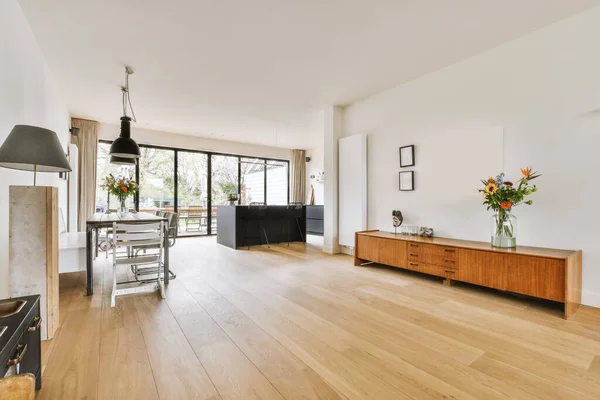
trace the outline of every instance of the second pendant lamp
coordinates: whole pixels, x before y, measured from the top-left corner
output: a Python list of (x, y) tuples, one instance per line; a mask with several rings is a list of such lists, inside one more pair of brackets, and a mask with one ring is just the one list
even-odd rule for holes
[[(122, 87), (123, 99), (123, 116), (120, 118), (121, 122), (120, 136), (114, 140), (110, 148), (109, 154), (111, 155), (111, 163), (113, 163), (113, 158), (115, 157), (119, 158), (132, 159), (140, 158), (141, 154), (140, 149), (136, 142), (131, 137), (131, 121), (136, 122), (135, 115), (132, 108), (129, 93), (129, 75), (133, 74), (133, 70), (129, 67), (126, 67), (126, 82), (124, 87)], [(129, 117), (127, 114), (127, 105), (131, 111), (133, 118)], [(115, 159), (115, 164), (122, 160)], [(133, 162), (127, 164), (133, 164)]]

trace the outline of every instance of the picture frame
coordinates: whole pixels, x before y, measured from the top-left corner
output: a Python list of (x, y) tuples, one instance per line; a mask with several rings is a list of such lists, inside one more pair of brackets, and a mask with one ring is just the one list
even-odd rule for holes
[(414, 145), (410, 145), (408, 146), (404, 146), (399, 148), (400, 168), (415, 166), (415, 156)]
[(399, 172), (399, 190), (402, 191), (414, 191), (414, 171), (403, 171)]

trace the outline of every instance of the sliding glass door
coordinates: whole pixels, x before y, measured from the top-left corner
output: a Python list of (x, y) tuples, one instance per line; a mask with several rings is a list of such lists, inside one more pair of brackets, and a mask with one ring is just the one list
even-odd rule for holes
[(175, 153), (173, 150), (169, 150), (140, 146), (141, 150), (141, 156), (139, 160), (139, 211), (152, 213), (156, 210), (167, 211), (174, 211), (175, 201), (174, 189)]
[[(253, 202), (265, 203), (271, 205), (285, 205), (288, 201), (289, 161), (231, 155), (145, 145), (140, 145), (141, 155), (137, 167), (113, 165), (109, 163), (110, 142), (100, 140), (98, 147), (97, 182), (99, 186), (110, 172), (116, 176), (126, 176), (137, 179), (140, 189), (136, 197), (128, 199), (128, 206), (142, 212), (173, 211), (179, 214), (179, 236), (191, 236), (217, 234), (217, 206), (231, 204), (228, 200), (229, 195), (239, 195), (239, 200), (236, 204), (247, 205)], [(97, 188), (96, 209), (100, 212), (118, 208), (117, 200), (108, 196), (106, 190)]]
[(288, 172), (288, 163), (280, 161), (267, 160), (266, 165), (266, 179), (267, 183), (266, 194), (266, 198), (267, 204), (274, 205), (288, 205), (288, 183), (289, 179)]
[(208, 155), (203, 153), (196, 153), (192, 152), (178, 151), (177, 162), (177, 211), (179, 215), (179, 236), (200, 235), (208, 235)]
[[(135, 166), (126, 166), (111, 164), (109, 152), (110, 148), (110, 144), (101, 142), (98, 144), (97, 161), (97, 178), (96, 201), (96, 212), (105, 212), (108, 210), (116, 211), (120, 206), (119, 200), (115, 196), (109, 195), (106, 189), (102, 187), (105, 177), (111, 174), (116, 177), (120, 177), (135, 178)], [(133, 197), (128, 197), (126, 201), (126, 206), (132, 209), (135, 208), (134, 199)]]
[(217, 205), (224, 205), (229, 204), (227, 199), (230, 194), (239, 194), (239, 157), (235, 156), (213, 155), (211, 157), (211, 233), (214, 234), (217, 232)]
[(241, 158), (240, 163), (241, 178), (240, 181), (241, 189), (240, 204), (244, 205), (248, 205), (253, 202), (265, 203), (265, 160), (261, 159)]

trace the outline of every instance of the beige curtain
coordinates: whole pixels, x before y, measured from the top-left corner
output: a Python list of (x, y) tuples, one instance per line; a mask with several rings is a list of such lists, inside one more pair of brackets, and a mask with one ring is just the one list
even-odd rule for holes
[(306, 199), (306, 167), (305, 150), (296, 150), (293, 150), (293, 152), (291, 163), (290, 180), (290, 202), (298, 202), (305, 203)]
[(72, 118), (71, 122), (72, 126), (80, 129), (79, 136), (72, 136), (72, 142), (77, 145), (79, 152), (78, 169), (79, 167), (78, 186), (78, 231), (86, 231), (86, 221), (95, 211), (96, 187), (97, 154), (98, 142), (98, 122), (89, 120)]

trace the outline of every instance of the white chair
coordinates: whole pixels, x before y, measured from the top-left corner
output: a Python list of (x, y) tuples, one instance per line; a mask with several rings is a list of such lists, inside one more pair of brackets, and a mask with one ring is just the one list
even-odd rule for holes
[[(159, 222), (145, 223), (135, 223), (137, 224), (115, 222), (112, 227), (113, 257), (113, 285), (111, 297), (111, 307), (115, 307), (115, 300), (116, 296), (135, 293), (151, 292), (158, 289), (162, 299), (165, 298), (164, 293), (164, 288), (161, 274), (164, 270), (163, 265), (164, 227), (164, 221)], [(152, 265), (157, 264), (157, 280), (142, 284), (136, 281), (117, 282), (117, 266), (146, 265)], [(124, 256), (118, 256), (117, 252), (117, 248), (131, 248), (135, 246), (149, 246), (156, 245), (155, 249), (152, 253), (148, 253), (138, 256), (134, 256), (133, 253), (128, 251)], [(125, 284), (133, 284), (133, 286), (117, 289), (118, 285), (123, 285)]]

